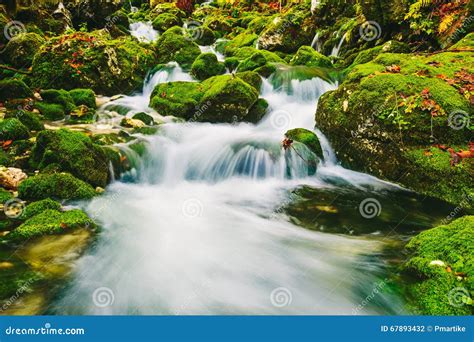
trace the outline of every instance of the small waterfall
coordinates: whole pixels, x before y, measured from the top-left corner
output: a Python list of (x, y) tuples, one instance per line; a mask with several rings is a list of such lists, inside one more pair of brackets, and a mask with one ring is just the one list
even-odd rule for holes
[(344, 34), (341, 38), (339, 42), (336, 46), (333, 47), (331, 54), (331, 56), (338, 57), (341, 49), (342, 45), (346, 38), (346, 34)]
[(136, 22), (130, 24), (130, 34), (141, 42), (147, 43), (151, 43), (157, 40), (159, 36), (158, 32), (154, 29), (151, 22)]
[(216, 50), (216, 44), (212, 44), (214, 45), (204, 46), (199, 46), (200, 49), (202, 53), (208, 53), (210, 52), (215, 54), (219, 62), (224, 62), (225, 58), (225, 56), (221, 53)]
[(123, 117), (123, 115), (132, 116), (136, 113), (145, 112), (157, 118), (161, 119), (155, 111), (151, 108), (149, 106), (151, 94), (156, 86), (161, 83), (177, 81), (193, 81), (193, 78), (189, 74), (185, 73), (179, 65), (175, 62), (171, 62), (166, 65), (155, 73), (148, 75), (144, 84), (141, 92), (128, 96), (123, 95), (112, 101), (108, 102), (97, 110), (98, 116), (98, 124), (109, 124), (109, 126), (118, 125)]
[(318, 52), (321, 52), (321, 42), (319, 41), (320, 33), (321, 32), (316, 32), (316, 33), (312, 41), (311, 46), (314, 49)]

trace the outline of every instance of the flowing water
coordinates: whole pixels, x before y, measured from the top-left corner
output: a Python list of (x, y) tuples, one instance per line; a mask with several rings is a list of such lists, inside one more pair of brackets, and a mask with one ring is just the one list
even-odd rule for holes
[(155, 30), (154, 29), (151, 22), (136, 22), (130, 24), (130, 34), (139, 40), (140, 42), (149, 43), (153, 42), (157, 40), (159, 35), (157, 31)]
[(333, 47), (332, 51), (330, 56), (338, 57), (341, 49), (342, 45), (344, 42), (346, 38), (346, 34), (344, 34), (340, 39), (338, 44)]
[[(337, 86), (317, 78), (303, 80), (289, 80), (283, 83), (265, 79), (261, 94), (270, 104), (269, 114), (258, 124), (165, 123), (157, 135), (146, 137), (149, 150), (135, 172), (110, 185), (105, 194), (84, 205), (89, 214), (101, 223), (102, 230), (93, 248), (79, 260), (70, 284), (63, 289), (49, 309), (50, 313), (68, 314), (389, 314), (394, 312), (393, 307), (402, 304), (397, 296), (386, 293), (361, 305), (368, 294), (378, 287), (386, 272), (379, 256), (385, 244), (376, 239), (329, 234), (304, 229), (295, 225), (278, 208), (290, 202), (291, 190), (303, 184), (319, 189), (336, 188), (341, 181), (356, 187), (363, 193), (366, 189), (387, 190), (395, 187), (372, 177), (337, 166), (334, 154), (324, 136), (318, 130), (325, 156), (314, 175), (309, 170), (309, 166), (299, 154), (282, 150), (281, 141), (288, 128), (302, 127), (313, 130), (316, 104), (319, 96)], [(156, 83), (192, 79), (174, 64), (148, 78), (142, 93), (115, 100), (133, 112), (143, 111), (154, 113), (148, 106), (149, 95)]]

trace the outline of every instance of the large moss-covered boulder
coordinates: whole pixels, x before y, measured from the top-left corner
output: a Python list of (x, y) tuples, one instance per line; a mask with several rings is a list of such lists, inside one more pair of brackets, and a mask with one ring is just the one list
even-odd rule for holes
[(244, 31), (236, 36), (231, 40), (225, 43), (224, 48), (224, 53), (227, 55), (233, 55), (237, 49), (247, 46), (255, 46), (256, 41), (258, 37), (258, 35), (254, 33), (246, 31)]
[(45, 39), (36, 33), (24, 33), (14, 36), (8, 43), (3, 53), (7, 62), (16, 68), (27, 68), (31, 66), (35, 53), (39, 50), (40, 46), (45, 43)]
[(7, 100), (14, 99), (27, 98), (33, 96), (31, 89), (21, 80), (17, 79), (6, 79), (0, 81), (0, 102), (3, 102)]
[(94, 91), (90, 89), (74, 89), (70, 91), (69, 92), (69, 93), (73, 101), (76, 106), (84, 105), (91, 109), (95, 109), (97, 107), (96, 104), (96, 97)]
[(245, 121), (249, 111), (256, 102), (258, 98), (258, 92), (255, 88), (238, 77), (227, 75), (210, 77), (201, 83), (189, 82), (172, 82), (164, 84), (159, 84), (155, 89), (151, 97), (151, 106), (157, 110), (161, 115), (171, 115), (181, 117), (191, 121), (222, 122)]
[(204, 80), (212, 76), (219, 75), (225, 72), (225, 67), (223, 63), (218, 62), (216, 55), (213, 53), (204, 53), (199, 55), (193, 63), (191, 69), (191, 74), (199, 80)]
[(0, 141), (12, 140), (16, 140), (27, 139), (29, 136), (29, 130), (21, 121), (16, 118), (12, 118), (8, 119), (0, 119)]
[(140, 87), (148, 71), (155, 63), (155, 55), (152, 50), (129, 37), (122, 37), (115, 39), (111, 39), (110, 35), (104, 31), (99, 31), (92, 33), (85, 33), (79, 32), (50, 39), (35, 56), (32, 67), (32, 82), (35, 87), (46, 88), (53, 84), (57, 88), (62, 88), (68, 90), (79, 88), (90, 88), (99, 94), (112, 95), (119, 93), (128, 93)]
[(69, 172), (78, 178), (85, 181), (94, 186), (104, 187), (108, 183), (109, 179), (108, 159), (102, 147), (92, 143), (91, 139), (83, 133), (71, 131), (66, 129), (61, 129), (56, 131), (43, 131), (37, 136), (36, 143), (32, 151), (31, 162), (34, 167), (42, 169), (52, 164), (58, 166), (60, 170)]
[(204, 88), (200, 83), (192, 82), (185, 82), (180, 81), (176, 82), (164, 83), (158, 85), (154, 90), (151, 96), (150, 106), (158, 111), (161, 115), (168, 116), (174, 116), (190, 120), (198, 111), (196, 109), (201, 99)]
[(60, 210), (62, 205), (58, 202), (49, 198), (41, 200), (37, 201), (36, 201), (29, 204), (25, 207), (18, 218), (21, 220), (26, 220), (41, 213), (46, 210), (50, 209), (55, 210)]
[(61, 200), (69, 200), (90, 199), (96, 195), (94, 188), (90, 185), (68, 173), (54, 173), (50, 174), (39, 174), (33, 177), (29, 177), (21, 183), (18, 189), (19, 197), (25, 200), (31, 200), (35, 201), (50, 198)]
[(409, 282), (408, 289), (408, 294), (412, 304), (422, 315), (472, 315), (474, 311), (473, 299), (474, 291), (474, 249), (472, 243), (474, 239), (474, 216), (465, 216), (454, 221), (425, 231), (411, 239), (406, 247), (409, 253), (409, 258), (402, 268), (405, 273), (413, 277), (414, 281)]
[(61, 234), (76, 228), (95, 228), (95, 223), (81, 210), (76, 209), (63, 212), (52, 209), (48, 209), (40, 213), (27, 220), (7, 236), (8, 239), (17, 240), (26, 240), (45, 235), (56, 234)]
[(201, 53), (198, 45), (188, 38), (183, 35), (183, 28), (175, 26), (169, 29), (161, 35), (155, 44), (155, 48), (157, 55), (157, 63), (167, 63), (173, 61), (175, 61), (181, 65), (184, 69), (189, 69), (194, 61)]
[(174, 26), (181, 26), (182, 24), (182, 20), (178, 17), (170, 13), (162, 13), (155, 18), (153, 19), (152, 24), (155, 29), (163, 32)]
[(433, 142), (452, 147), (457, 151), (469, 149), (468, 144), (472, 136), (472, 94), (464, 91), (466, 75), (474, 73), (472, 54), (467, 52), (445, 52), (431, 55), (394, 54), (390, 53), (381, 54), (371, 62), (353, 67), (345, 80), (337, 90), (324, 94), (319, 101), (316, 117), (317, 126), (326, 134), (343, 164), (353, 169), (369, 173), (401, 184), (407, 187), (458, 204), (468, 193), (474, 193), (472, 183), (469, 179), (473, 173), (472, 157), (451, 168), (449, 153), (438, 148), (430, 150)]
[(44, 129), (44, 126), (39, 115), (36, 113), (28, 111), (22, 110), (20, 111), (14, 111), (8, 112), (5, 116), (6, 119), (16, 118), (17, 119), (29, 130), (35, 131), (39, 131)]
[(201, 103), (206, 104), (210, 107), (202, 113), (199, 121), (222, 122), (245, 121), (250, 109), (257, 101), (259, 93), (255, 88), (239, 78), (233, 76), (225, 75), (223, 76), (215, 76), (203, 82), (203, 86), (207, 89), (202, 98)]
[(305, 65), (310, 67), (331, 68), (332, 66), (331, 60), (327, 57), (316, 51), (310, 46), (303, 46), (298, 49), (298, 51), (290, 61), (290, 65)]
[(275, 54), (267, 51), (261, 50), (256, 50), (252, 48), (243, 48), (238, 50), (234, 56), (237, 58), (242, 58), (238, 65), (237, 69), (239, 72), (250, 71), (254, 70), (254, 71), (258, 72), (259, 70), (271, 68), (272, 72), (276, 69), (270, 64), (273, 63), (283, 63), (283, 60)]
[(195, 38), (195, 42), (199, 45), (207, 46), (212, 44), (216, 41), (216, 37), (214, 31), (213, 31), (209, 28), (206, 26), (200, 26), (194, 29), (196, 33), (190, 32), (190, 34)]

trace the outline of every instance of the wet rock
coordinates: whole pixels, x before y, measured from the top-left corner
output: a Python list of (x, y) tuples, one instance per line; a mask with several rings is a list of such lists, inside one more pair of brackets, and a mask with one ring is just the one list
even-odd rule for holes
[(0, 166), (0, 186), (10, 190), (17, 190), (21, 182), (27, 178), (27, 176), (22, 170), (17, 168)]
[(23, 33), (13, 37), (7, 44), (3, 53), (4, 59), (14, 67), (18, 69), (24, 68), (28, 68), (31, 66), (34, 56), (41, 46), (41, 45), (45, 43), (45, 39), (36, 33)]
[(199, 80), (204, 80), (210, 77), (222, 74), (225, 72), (225, 67), (223, 63), (218, 62), (216, 55), (213, 53), (204, 53), (199, 55), (193, 63), (191, 69), (191, 74)]
[(127, 118), (123, 118), (121, 121), (120, 125), (124, 127), (133, 128), (141, 128), (146, 126), (144, 122), (138, 119)]

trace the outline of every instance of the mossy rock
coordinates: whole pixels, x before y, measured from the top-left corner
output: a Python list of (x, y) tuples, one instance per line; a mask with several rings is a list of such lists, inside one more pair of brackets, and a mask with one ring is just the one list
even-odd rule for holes
[(266, 114), (269, 106), (268, 102), (264, 99), (263, 98), (259, 98), (255, 104), (251, 107), (248, 114), (245, 119), (248, 122), (254, 123), (258, 123)]
[(44, 129), (44, 126), (41, 120), (39, 115), (33, 112), (21, 110), (22, 111), (14, 112), (10, 112), (5, 115), (5, 118), (17, 118), (24, 125), (30, 130), (35, 131), (40, 131)]
[[(113, 40), (105, 30), (89, 33), (78, 32), (53, 38), (46, 43), (34, 57), (32, 68), (32, 83), (35, 87), (46, 88), (52, 84), (56, 87), (68, 90), (79, 88), (89, 88), (97, 93), (111, 96), (119, 93), (128, 93), (140, 87), (143, 83), (145, 77), (150, 69), (155, 63), (155, 53), (149, 47), (139, 43), (131, 37), (120, 37)], [(76, 60), (72, 61), (72, 56), (76, 56)]]
[(19, 217), (20, 220), (26, 220), (43, 212), (48, 209), (55, 210), (59, 211), (61, 209), (61, 205), (60, 203), (49, 198), (46, 199), (34, 202), (31, 203), (26, 206)]
[(257, 73), (263, 77), (267, 78), (271, 76), (272, 74), (276, 72), (277, 68), (275, 65), (271, 64), (266, 64), (262, 66), (255, 69), (253, 70)]
[(8, 79), (0, 81), (0, 101), (3, 102), (7, 100), (13, 99), (26, 98), (33, 96), (31, 89), (22, 81), (18, 79)]
[(263, 82), (262, 79), (258, 73), (253, 71), (247, 71), (243, 72), (239, 72), (235, 75), (240, 78), (246, 82), (247, 83), (251, 85), (258, 91), (260, 91)]
[(24, 68), (28, 68), (32, 65), (33, 58), (36, 53), (45, 42), (45, 39), (36, 33), (23, 33), (13, 37), (7, 44), (3, 53), (7, 62), (17, 69)]
[(195, 29), (197, 33), (197, 35), (195, 38), (195, 42), (200, 45), (205, 46), (212, 45), (216, 40), (216, 36), (213, 30), (206, 26), (200, 26)]
[(225, 72), (225, 67), (223, 63), (218, 62), (216, 55), (213, 53), (201, 53), (196, 59), (193, 63), (191, 69), (191, 74), (199, 80), (204, 80), (210, 77), (222, 74)]
[(151, 96), (150, 106), (156, 110), (163, 116), (174, 116), (183, 118), (189, 120), (195, 115), (195, 109), (198, 105), (204, 89), (200, 83), (179, 81), (177, 82), (163, 83), (158, 85), (154, 90)]
[(233, 38), (232, 40), (228, 41), (224, 48), (224, 53), (227, 55), (233, 55), (237, 49), (247, 46), (254, 46), (256, 41), (258, 37), (258, 35), (254, 33), (244, 31)]
[(241, 78), (229, 75), (222, 75), (209, 78), (201, 83), (189, 82), (173, 82), (160, 84), (154, 89), (151, 99), (151, 106), (163, 115), (171, 115), (183, 118), (187, 120), (210, 122), (232, 122), (236, 120), (245, 121), (245, 117), (258, 98), (258, 92), (255, 88), (244, 81)]
[(36, 105), (35, 106), (40, 112), (44, 117), (45, 119), (53, 121), (61, 120), (65, 118), (66, 114), (66, 113), (63, 107), (59, 104), (54, 104), (43, 102), (38, 102), (34, 104)]
[[(259, 68), (268, 68), (271, 63), (280, 63), (284, 61), (275, 54), (256, 50), (257, 51), (252, 54), (241, 61), (238, 66), (237, 71), (241, 72), (255, 70)], [(239, 53), (235, 56), (245, 56), (246, 54)], [(242, 48), (239, 52), (243, 52)]]
[(0, 119), (0, 141), (11, 140), (16, 140), (27, 139), (29, 136), (29, 130), (21, 121), (16, 118), (12, 118), (8, 119)]
[(4, 204), (7, 201), (13, 198), (13, 195), (8, 191), (3, 188), (0, 187), (0, 203)]
[(95, 98), (96, 96), (93, 90), (89, 89), (74, 89), (70, 91), (69, 92), (69, 93), (73, 101), (76, 106), (84, 105), (91, 109), (96, 109), (96, 100)]
[(153, 19), (152, 24), (154, 29), (158, 30), (163, 32), (174, 26), (181, 26), (182, 24), (182, 20), (176, 16), (170, 13), (162, 13), (155, 18)]
[(315, 50), (309, 46), (301, 46), (297, 52), (290, 61), (290, 65), (305, 65), (311, 67), (328, 68), (332, 68), (332, 64), (330, 59)]
[(145, 124), (150, 126), (155, 124), (154, 118), (148, 114), (144, 113), (145, 112), (142, 112), (134, 114), (132, 118), (138, 120), (142, 121)]
[(33, 149), (30, 161), (34, 168), (42, 169), (51, 164), (59, 164), (62, 171), (69, 172), (78, 178), (94, 186), (105, 187), (109, 180), (108, 161), (106, 154), (100, 146), (93, 144), (90, 138), (83, 133), (71, 131), (66, 129), (62, 129), (55, 131), (41, 131), (37, 137), (36, 143)]
[(201, 52), (197, 44), (183, 36), (183, 31), (181, 27), (176, 26), (169, 29), (161, 35), (154, 45), (158, 57), (157, 58), (156, 63), (164, 64), (175, 60), (178, 63), (185, 69), (189, 69), (194, 61), (201, 53)]
[(63, 108), (66, 115), (70, 114), (76, 107), (73, 99), (71, 95), (68, 91), (61, 89), (60, 90), (54, 89), (47, 89), (49, 90), (44, 90), (40, 92), (41, 98), (42, 96), (43, 101), (49, 104), (55, 104), (59, 105)]
[(81, 180), (76, 178), (68, 173), (53, 173), (51, 174), (39, 174), (33, 177), (29, 177), (21, 183), (18, 189), (19, 197), (25, 200), (40, 200), (48, 198), (52, 198), (60, 200), (72, 200), (89, 199), (97, 195), (93, 187)]
[(474, 49), (474, 33), (472, 32), (470, 33), (469, 33), (463, 38), (455, 44), (450, 47), (449, 50), (461, 50), (466, 49), (464, 50)]
[(402, 268), (405, 273), (411, 275), (414, 279), (408, 286), (408, 294), (414, 306), (424, 315), (472, 315), (474, 311), (472, 299), (474, 292), (474, 252), (472, 244), (474, 237), (474, 216), (465, 216), (450, 223), (427, 230), (412, 238), (406, 247), (410, 254), (409, 258)]
[(443, 172), (437, 172), (431, 167), (433, 160), (423, 163), (417, 156), (436, 143), (468, 149), (468, 143), (472, 137), (472, 127), (467, 124), (453, 128), (452, 116), (459, 113), (472, 122), (473, 114), (469, 99), (459, 93), (459, 83), (456, 79), (459, 71), (473, 74), (472, 54), (465, 52), (444, 52), (436, 54), (426, 55), (383, 53), (370, 62), (353, 67), (337, 90), (326, 93), (320, 98), (316, 114), (317, 125), (329, 139), (342, 163), (349, 168), (372, 174), (378, 177), (397, 182), (411, 189), (455, 203), (459, 203), (472, 186), (459, 169), (464, 168), (468, 175), (471, 170), (471, 161), (466, 159), (462, 166), (451, 169), (447, 152), (433, 152), (427, 151), (427, 155), (441, 153), (445, 155)]
[(95, 224), (93, 220), (88, 217), (83, 211), (78, 209), (61, 212), (57, 210), (47, 209), (41, 213), (30, 218), (8, 235), (8, 239), (17, 240), (26, 240), (44, 235), (59, 234), (65, 233), (77, 228), (95, 228)]
[(250, 109), (257, 101), (259, 93), (255, 88), (239, 78), (227, 75), (211, 77), (203, 82), (203, 86), (207, 89), (202, 98), (201, 103), (206, 104), (210, 107), (202, 113), (198, 121), (217, 122), (232, 122), (236, 120), (241, 121), (245, 121)]
[(237, 57), (229, 57), (225, 59), (224, 63), (225, 67), (232, 71), (236, 70), (240, 61)]
[(309, 130), (302, 128), (297, 128), (287, 131), (285, 134), (286, 137), (292, 140), (303, 144), (312, 152), (317, 156), (322, 159), (323, 157), (323, 152), (321, 147), (320, 142), (316, 134)]

